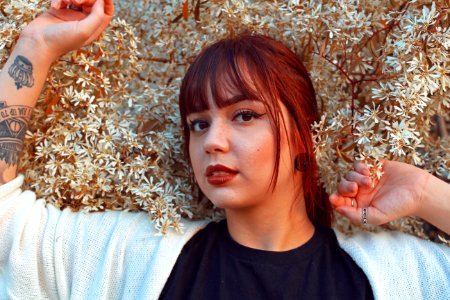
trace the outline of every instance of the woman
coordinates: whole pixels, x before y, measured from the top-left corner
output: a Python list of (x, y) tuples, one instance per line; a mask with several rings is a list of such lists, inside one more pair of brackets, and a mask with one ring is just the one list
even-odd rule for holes
[[(266, 37), (247, 36), (218, 42), (204, 50), (189, 69), (181, 87), (180, 108), (190, 160), (198, 183), (204, 194), (216, 205), (225, 209), (228, 220), (217, 223), (186, 222), (185, 234), (156, 237), (144, 213), (111, 212), (87, 215), (58, 210), (35, 199), (33, 192), (19, 190), (24, 177), (15, 177), (19, 147), (11, 147), (11, 139), (20, 144), (18, 136), (6, 131), (0, 138), (0, 147), (16, 155), (2, 155), (0, 169), (4, 185), (0, 187), (0, 228), (2, 239), (0, 250), (0, 298), (108, 298), (138, 299), (143, 298), (182, 299), (239, 298), (381, 298), (425, 296), (430, 299), (448, 292), (450, 254), (447, 248), (400, 234), (358, 235), (350, 240), (331, 231), (332, 211), (323, 193), (317, 189), (316, 164), (313, 158), (312, 142), (307, 127), (318, 116), (312, 85), (302, 64), (286, 47)], [(113, 13), (113, 2), (108, 0), (52, 1), (52, 9), (35, 20), (25, 29), (11, 57), (0, 74), (0, 88), (7, 108), (21, 108), (24, 114), (21, 120), (27, 120), (45, 79), (50, 64), (61, 54), (91, 42), (108, 23)], [(447, 184), (414, 167), (399, 163), (385, 162), (385, 177), (371, 190), (368, 171), (363, 164), (355, 164), (355, 168), (340, 185), (340, 193), (332, 196), (331, 201), (341, 212), (357, 222), (381, 223), (406, 215), (419, 215), (449, 233), (449, 188)], [(409, 265), (398, 260), (406, 254), (422, 265)], [(418, 278), (428, 280), (427, 284), (414, 285)], [(388, 255), (383, 251), (402, 248)], [(412, 278), (400, 277), (407, 270)], [(17, 70), (28, 76), (18, 76)]]

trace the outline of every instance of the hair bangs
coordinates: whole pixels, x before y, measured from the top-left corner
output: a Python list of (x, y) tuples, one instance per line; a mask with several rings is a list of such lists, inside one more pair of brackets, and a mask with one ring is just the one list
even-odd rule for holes
[(243, 54), (238, 44), (233, 46), (233, 41), (228, 40), (218, 45), (214, 45), (204, 50), (195, 60), (188, 70), (182, 84), (179, 101), (181, 117), (186, 118), (188, 114), (204, 111), (210, 109), (210, 100), (219, 108), (228, 106), (244, 100), (250, 100), (263, 101), (255, 88), (253, 77), (246, 76), (242, 67), (246, 67), (245, 61), (248, 55)]

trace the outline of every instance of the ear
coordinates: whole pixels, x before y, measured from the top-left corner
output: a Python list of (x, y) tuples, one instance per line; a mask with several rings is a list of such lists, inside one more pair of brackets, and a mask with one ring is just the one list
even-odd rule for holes
[(307, 168), (309, 164), (309, 159), (307, 154), (305, 153), (298, 153), (300, 154), (296, 155), (294, 162), (294, 166), (296, 170), (302, 172), (306, 172)]

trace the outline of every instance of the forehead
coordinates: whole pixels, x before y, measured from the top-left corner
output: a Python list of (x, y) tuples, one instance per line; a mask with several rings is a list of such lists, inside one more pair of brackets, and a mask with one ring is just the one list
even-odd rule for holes
[(256, 96), (254, 84), (251, 81), (250, 83), (248, 78), (245, 79), (245, 82), (236, 82), (236, 80), (230, 79), (228, 75), (224, 74), (221, 79), (218, 80), (218, 82), (210, 82), (207, 86), (207, 103), (208, 107), (203, 107), (207, 109), (212, 105), (216, 106), (221, 108), (233, 105), (243, 101), (253, 101), (264, 102)]
[(212, 104), (220, 109), (244, 100), (253, 100), (263, 102), (272, 117), (276, 118), (281, 111), (279, 103), (280, 97), (276, 81), (278, 77), (273, 74), (269, 63), (261, 53), (250, 44), (249, 45), (244, 41), (237, 43), (230, 41), (225, 41), (208, 48), (200, 54), (189, 68), (183, 81), (180, 97), (180, 110), (182, 117), (194, 113), (209, 110)]
[(232, 66), (220, 66), (221, 72), (213, 73), (204, 81), (202, 85), (198, 86), (199, 90), (195, 93), (197, 96), (190, 99), (187, 109), (188, 114), (208, 110), (213, 106), (220, 108), (231, 106), (243, 101), (249, 101), (263, 103), (267, 106), (267, 102), (262, 95), (263, 93), (258, 89), (255, 83), (255, 78), (249, 74), (247, 67), (239, 66), (237, 69)]

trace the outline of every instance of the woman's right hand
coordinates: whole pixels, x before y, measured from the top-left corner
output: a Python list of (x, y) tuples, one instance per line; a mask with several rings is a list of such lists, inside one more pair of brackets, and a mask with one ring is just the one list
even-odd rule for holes
[[(90, 43), (97, 38), (109, 23), (113, 16), (114, 12), (114, 5), (113, 0), (53, 0), (51, 8), (31, 22), (22, 33), (21, 39), (29, 39), (35, 44), (39, 45), (39, 50), (43, 56), (53, 61), (69, 51), (77, 49)], [(67, 8), (70, 5), (80, 7), (80, 11)]]

